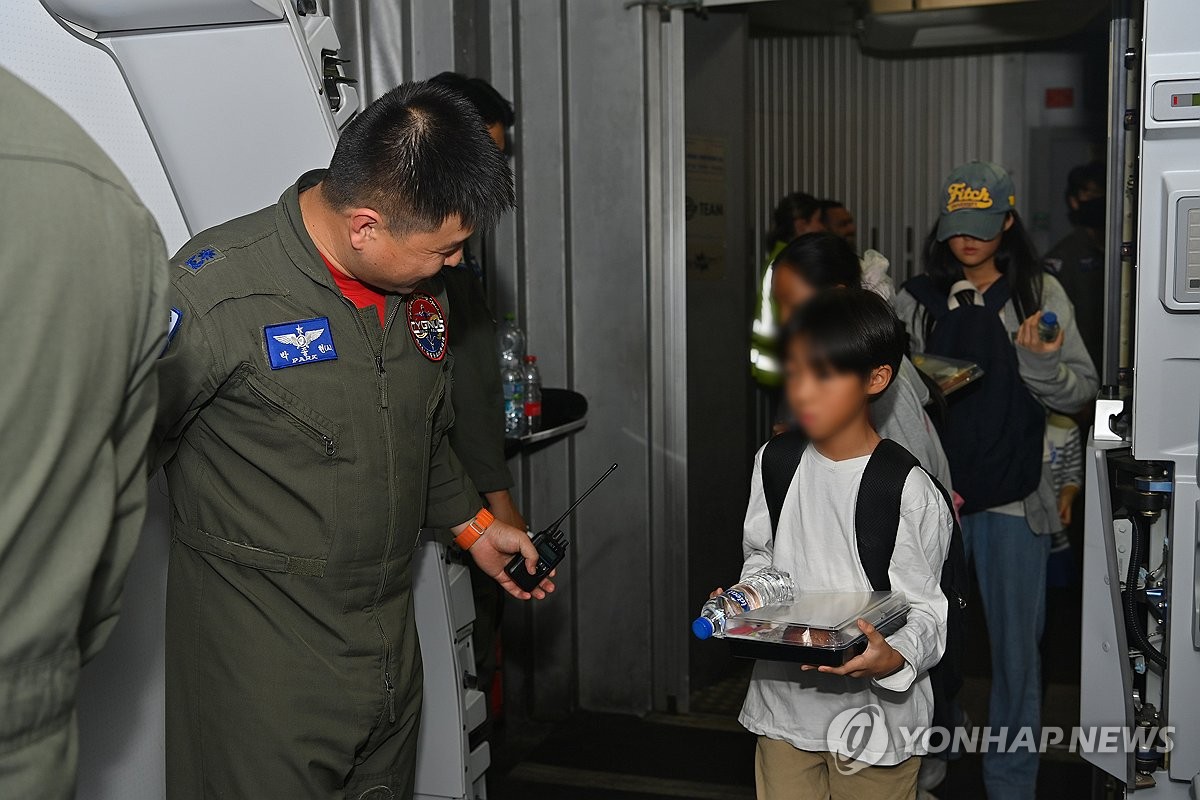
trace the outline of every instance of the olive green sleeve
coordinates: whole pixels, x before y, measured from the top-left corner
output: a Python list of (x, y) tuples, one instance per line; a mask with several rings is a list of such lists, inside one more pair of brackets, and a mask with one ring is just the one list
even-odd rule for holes
[(435, 413), (424, 526), (435, 528), (449, 528), (468, 521), (483, 507), (479, 494), (451, 445), (447, 431), (454, 425), (453, 388), (449, 383)]
[(496, 348), (495, 324), (479, 281), (467, 268), (443, 270), (450, 309), (449, 335), (450, 346), (455, 358), (453, 377), (454, 426), (450, 431), (450, 444), (479, 491), (492, 492), (510, 488), (514, 483), (505, 458), (503, 393)]
[(138, 334), (131, 354), (131, 366), (125, 399), (112, 434), (116, 475), (116, 495), (110, 534), (96, 564), (80, 624), (79, 636), (82, 661), (86, 662), (100, 650), (116, 623), (124, 580), (138, 540), (144, 517), (147, 496), (146, 477), (148, 457), (147, 445), (155, 419), (158, 396), (156, 364), (165, 343), (169, 317), (166, 303), (168, 272), (166, 247), (157, 228), (147, 215), (141, 236), (130, 237), (136, 260), (133, 271), (135, 284), (129, 288), (137, 301), (136, 313)]
[(216, 393), (221, 383), (218, 349), (209, 337), (215, 335), (178, 285), (179, 280), (188, 280), (192, 276), (182, 275), (172, 282), (168, 295), (172, 314), (179, 315), (158, 365), (159, 404), (152, 442), (152, 470), (161, 467), (173, 457), (190, 423)]

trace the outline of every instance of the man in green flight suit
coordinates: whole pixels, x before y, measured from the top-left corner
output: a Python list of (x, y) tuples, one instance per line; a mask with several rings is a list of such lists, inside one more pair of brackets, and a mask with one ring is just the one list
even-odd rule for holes
[(78, 749), (75, 707), (81, 665), (97, 655), (116, 625), (124, 579), (140, 533), (147, 505), (146, 459), (157, 399), (155, 368), (167, 331), (167, 251), (154, 219), (112, 160), (64, 111), (11, 73), (0, 68), (0, 288), (0, 336), (6, 360), (0, 387), (0, 437), (6, 448), (0, 469), (0, 793), (4, 800), (67, 800), (74, 797)]
[[(412, 797), (422, 671), (413, 614), (411, 556), (421, 526), (451, 528), (479, 566), (520, 599), (529, 599), (502, 572), (512, 553), (522, 552), (531, 571), (538, 556), (525, 532), (491, 518), (450, 446), (452, 372), (447, 333), (455, 322), (437, 275), (444, 264), (456, 262), (473, 227), (488, 225), (514, 202), (509, 167), (466, 100), (441, 88), (419, 83), (401, 85), (365, 109), (343, 132), (328, 170), (307, 173), (284, 193), (278, 204), (197, 235), (175, 258), (170, 295), (175, 323), (160, 368), (161, 407), (156, 432), (170, 487), (173, 531), (167, 599), (167, 797), (402, 799)], [(554, 586), (547, 580), (532, 595), (542, 599)]]

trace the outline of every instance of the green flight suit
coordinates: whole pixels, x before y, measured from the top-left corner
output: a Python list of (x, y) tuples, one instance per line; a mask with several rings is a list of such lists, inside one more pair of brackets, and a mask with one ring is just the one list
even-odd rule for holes
[[(467, 266), (443, 268), (442, 273), (449, 303), (455, 310), (455, 324), (449, 330), (450, 345), (455, 358), (454, 426), (449, 433), (451, 445), (477, 489), (485, 493), (509, 489), (514, 484), (504, 453), (505, 439), (504, 399), (497, 353), (496, 324), (486, 300), (482, 283)], [(489, 694), (497, 663), (495, 649), (497, 632), (505, 594), (494, 579), (487, 575), (469, 558), (464, 558), (470, 574), (476, 616), (472, 635), (476, 673), (480, 688)]]
[(505, 435), (504, 402), (496, 340), (496, 325), (485, 297), (482, 284), (466, 266), (444, 268), (441, 273), (449, 303), (455, 313), (455, 325), (449, 329), (449, 343), (455, 359), (455, 390), (452, 399), (456, 423), (449, 433), (452, 447), (477, 489), (485, 493), (508, 489), (514, 484), (504, 453)]
[(449, 317), (439, 279), (408, 296), (389, 296), (382, 331), (375, 308), (358, 309), (341, 295), (304, 227), (297, 197), (324, 174), (308, 172), (276, 204), (198, 235), (174, 258), (171, 298), (182, 319), (160, 364), (162, 401), (156, 430), (170, 488), (173, 533), (167, 591), (167, 780), (169, 800), (200, 798), (408, 798), (412, 793), (421, 692), (421, 668), (412, 601), (411, 556), (421, 526), (446, 527), (469, 520), (480, 507), (477, 493), (449, 446), (451, 361), (444, 338), (416, 313), (436, 302)]
[(155, 221), (112, 161), (65, 112), (8, 72), (0, 69), (0, 320), (5, 372), (0, 381), (0, 436), (6, 451), (0, 462), (0, 799), (65, 800), (74, 796), (77, 747), (75, 701), (80, 665), (98, 652), (116, 623), (122, 584), (142, 526), (147, 499), (146, 450), (154, 419), (157, 391), (154, 370), (167, 330), (167, 253)]

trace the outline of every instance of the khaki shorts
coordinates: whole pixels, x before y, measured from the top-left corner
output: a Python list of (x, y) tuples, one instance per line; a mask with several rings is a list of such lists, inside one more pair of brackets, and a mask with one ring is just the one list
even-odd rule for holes
[(833, 753), (799, 750), (787, 742), (759, 736), (755, 760), (757, 800), (912, 800), (916, 795), (920, 757), (912, 757), (894, 766), (868, 766), (852, 775), (845, 775), (836, 768)]

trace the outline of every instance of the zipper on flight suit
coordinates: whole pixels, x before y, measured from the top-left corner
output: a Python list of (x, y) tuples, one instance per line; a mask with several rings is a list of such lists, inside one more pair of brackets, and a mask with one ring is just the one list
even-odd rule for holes
[(387, 383), (386, 373), (382, 354), (376, 356), (376, 366), (379, 383), (380, 393), (380, 402), (381, 408), (386, 409), (388, 406)]
[(407, 303), (407, 297), (402, 297), (396, 304), (387, 318), (381, 336), (379, 348), (376, 354), (376, 368), (380, 386), (380, 400), (387, 445), (387, 481), (389, 493), (388, 498), (388, 529), (381, 566), (380, 579), (373, 605), (377, 605), (386, 584), (389, 557), (394, 543), (394, 532), (396, 511), (392, 488), (395, 484), (395, 463), (392, 445), (392, 429), (390, 415), (386, 410), (388, 406), (387, 387), (387, 375), (384, 365), (384, 354), (386, 346), (387, 335), (401, 306)]
[(390, 676), (391, 644), (378, 618), (375, 621), (384, 645), (384, 650), (382, 671), (386, 696), (389, 722), (394, 724), (396, 720), (395, 703), (395, 688)]
[(306, 430), (325, 445), (325, 454), (330, 457), (336, 455), (337, 449), (336, 442), (331, 436), (289, 409), (283, 404), (271, 397), (263, 390), (247, 379), (246, 385), (258, 399)]
[(395, 701), (395, 688), (390, 676), (391, 644), (378, 617), (378, 604), (387, 580), (388, 562), (393, 547), (396, 510), (392, 489), (395, 483), (395, 467), (392, 443), (392, 427), (388, 410), (387, 377), (384, 362), (387, 335), (401, 305), (407, 302), (407, 298), (402, 298), (392, 309), (384, 324), (376, 357), (376, 367), (380, 390), (380, 412), (383, 416), (387, 454), (388, 508), (388, 525), (385, 545), (381, 560), (379, 585), (372, 604), (375, 609), (376, 621), (384, 647), (383, 679), (387, 702), (389, 723), (394, 724), (396, 720)]
[(367, 330), (358, 309), (351, 300), (338, 292), (343, 303), (351, 310), (356, 326), (374, 355), (380, 394), (380, 411), (383, 415), (387, 453), (388, 517), (387, 536), (381, 562), (381, 570), (379, 584), (371, 604), (374, 619), (384, 647), (382, 671), (389, 723), (394, 724), (396, 720), (395, 699), (395, 687), (390, 675), (392, 649), (390, 641), (378, 616), (378, 604), (386, 583), (388, 559), (393, 546), (396, 511), (392, 488), (395, 484), (395, 467), (390, 416), (387, 410), (389, 405), (388, 396), (387, 375), (384, 364), (387, 335), (401, 306), (407, 304), (407, 296), (401, 297), (384, 321), (378, 347), (374, 347), (371, 335)]

